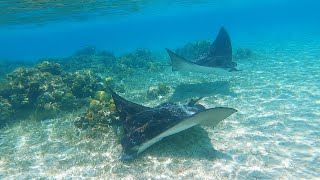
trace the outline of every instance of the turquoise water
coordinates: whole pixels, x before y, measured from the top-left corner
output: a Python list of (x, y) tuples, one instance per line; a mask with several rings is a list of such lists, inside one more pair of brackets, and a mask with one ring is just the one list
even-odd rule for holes
[[(121, 95), (133, 101), (149, 106), (155, 106), (169, 100), (184, 103), (193, 96), (206, 96), (200, 103), (207, 107), (223, 106), (236, 108), (238, 112), (225, 120), (214, 129), (207, 127), (196, 127), (172, 136), (150, 147), (133, 162), (127, 163), (119, 161), (122, 148), (119, 142), (121, 131), (119, 127), (109, 126), (94, 130), (81, 130), (73, 124), (83, 112), (73, 111), (62, 113), (58, 117), (41, 119), (29, 117), (0, 129), (0, 179), (78, 179), (83, 178), (108, 179), (320, 179), (320, 91), (319, 87), (320, 71), (318, 64), (320, 60), (320, 27), (317, 21), (319, 4), (311, 1), (239, 1), (231, 0), (224, 3), (179, 1), (172, 3), (164, 1), (122, 1), (110, 1), (111, 5), (101, 6), (102, 1), (92, 1), (91, 5), (80, 4), (85, 9), (77, 8), (74, 1), (56, 2), (57, 7), (66, 2), (61, 10), (52, 7), (54, 15), (41, 11), (48, 11), (46, 2), (36, 5), (25, 0), (20, 9), (11, 3), (1, 2), (0, 6), (8, 8), (1, 13), (0, 46), (0, 59), (14, 62), (18, 60), (35, 62), (40, 58), (58, 58), (71, 56), (77, 50), (88, 45), (93, 45), (98, 49), (111, 51), (118, 55), (129, 52), (141, 47), (151, 49), (157, 59), (169, 60), (163, 48), (168, 47), (172, 49), (182, 47), (187, 43), (199, 40), (208, 40), (212, 42), (221, 25), (225, 26), (230, 34), (234, 50), (241, 48), (249, 48), (254, 54), (251, 58), (237, 60), (239, 71), (221, 75), (186, 72), (172, 72), (170, 67), (165, 66), (158, 71), (135, 70), (133, 75), (113, 80), (126, 90)], [(154, 99), (145, 98), (146, 91), (158, 83), (163, 83), (170, 87), (169, 93)], [(27, 10), (33, 7), (43, 9), (34, 13)], [(227, 86), (221, 88), (216, 82), (227, 82)], [(108, 72), (103, 72), (102, 76), (109, 76)]]

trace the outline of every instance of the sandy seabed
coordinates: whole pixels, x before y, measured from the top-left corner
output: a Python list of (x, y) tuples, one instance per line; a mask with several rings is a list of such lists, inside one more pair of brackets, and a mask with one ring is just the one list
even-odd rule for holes
[[(166, 101), (185, 103), (193, 96), (206, 96), (201, 102), (207, 107), (224, 106), (235, 108), (239, 111), (225, 120), (214, 129), (205, 127), (195, 127), (170, 137), (156, 144), (148, 149), (132, 162), (125, 163), (118, 160), (122, 148), (119, 142), (120, 136), (117, 128), (108, 127), (93, 131), (77, 129), (73, 123), (79, 114), (71, 113), (60, 118), (40, 121), (29, 119), (0, 130), (0, 179), (81, 179), (95, 178), (100, 179), (298, 179), (315, 179), (320, 177), (320, 90), (319, 86), (320, 72), (319, 64), (320, 60), (320, 44), (315, 41), (307, 40), (303, 42), (294, 42), (279, 44), (266, 43), (250, 47), (255, 53), (255, 57), (251, 59), (238, 61), (240, 72), (226, 72), (226, 76), (189, 73), (180, 73), (172, 72), (168, 69), (159, 73), (138, 73), (133, 78), (122, 80), (127, 92), (121, 96), (148, 106), (154, 106)], [(155, 100), (149, 100), (145, 98), (146, 90), (159, 82), (164, 83), (172, 88), (170, 94)]]

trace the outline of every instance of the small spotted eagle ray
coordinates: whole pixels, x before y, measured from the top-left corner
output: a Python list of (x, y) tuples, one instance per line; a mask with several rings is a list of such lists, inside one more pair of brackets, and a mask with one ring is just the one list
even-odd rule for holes
[(188, 60), (181, 56), (168, 49), (166, 49), (170, 57), (172, 65), (172, 71), (179, 71), (196, 72), (207, 73), (218, 72), (224, 69), (231, 71), (237, 71), (237, 64), (232, 61), (232, 48), (231, 41), (229, 35), (224, 27), (221, 28), (215, 40), (211, 45), (207, 52), (197, 59), (192, 60)]
[(116, 110), (123, 121), (124, 130), (124, 134), (121, 140), (121, 144), (123, 148), (123, 152), (120, 159), (124, 161), (132, 160), (149, 147), (166, 137), (183, 131), (197, 125), (214, 127), (223, 120), (238, 111), (234, 109), (226, 107), (218, 107), (206, 109), (205, 107), (197, 103), (199, 99), (197, 100), (191, 100), (187, 105), (183, 105), (170, 103), (165, 103), (152, 108), (141, 105), (127, 100), (110, 90), (113, 99), (116, 106)]

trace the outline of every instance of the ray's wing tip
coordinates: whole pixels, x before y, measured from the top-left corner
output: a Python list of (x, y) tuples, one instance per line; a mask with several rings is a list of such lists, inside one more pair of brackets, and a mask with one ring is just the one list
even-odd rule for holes
[(237, 109), (228, 107), (228, 109), (229, 109), (235, 113), (235, 112), (239, 112), (238, 111)]
[(238, 112), (238, 110), (234, 108), (228, 107), (227, 108), (229, 109), (235, 111), (233, 112)]
[(227, 30), (226, 30), (225, 26), (222, 25), (220, 28), (221, 33), (222, 32), (226, 32), (227, 34)]
[(231, 114), (238, 112), (238, 110), (234, 108), (228, 107), (215, 107), (221, 109), (230, 110), (231, 112)]
[(168, 48), (165, 48), (166, 51), (169, 55), (174, 54), (175, 54), (173, 51)]

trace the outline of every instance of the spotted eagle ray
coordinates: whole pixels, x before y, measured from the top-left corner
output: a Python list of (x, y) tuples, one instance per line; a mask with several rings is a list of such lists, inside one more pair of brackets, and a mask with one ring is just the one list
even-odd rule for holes
[(221, 71), (221, 69), (226, 69), (230, 71), (236, 71), (237, 64), (232, 61), (232, 49), (230, 37), (224, 27), (221, 28), (215, 40), (211, 45), (208, 51), (204, 55), (204, 56), (194, 60), (188, 60), (181, 56), (166, 48), (168, 54), (169, 54), (172, 64), (172, 71), (185, 71), (200, 72), (204, 73)]
[(226, 107), (218, 107), (206, 109), (205, 107), (197, 103), (200, 99), (195, 100), (193, 99), (186, 105), (175, 104), (171, 103), (165, 103), (152, 108), (141, 105), (127, 100), (110, 90), (118, 113), (122, 121), (123, 119), (124, 134), (121, 140), (121, 144), (123, 148), (123, 152), (120, 159), (124, 161), (132, 160), (149, 147), (166, 137), (183, 131), (197, 125), (214, 127), (223, 120), (238, 111), (234, 109)]

